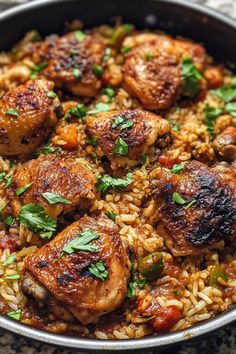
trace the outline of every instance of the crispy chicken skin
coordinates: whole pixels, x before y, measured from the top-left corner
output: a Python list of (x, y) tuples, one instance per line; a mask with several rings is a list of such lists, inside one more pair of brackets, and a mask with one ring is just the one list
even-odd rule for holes
[(102, 59), (105, 47), (104, 47), (103, 43), (91, 35), (86, 35), (84, 39), (80, 41), (77, 40), (75, 32), (71, 32), (57, 39), (54, 43), (52, 42), (47, 45), (42, 43), (41, 51), (44, 55), (47, 61), (47, 65), (41, 73), (44, 76), (53, 81), (58, 88), (64, 88), (68, 91), (76, 95), (88, 97), (94, 97), (102, 86), (100, 78), (93, 72), (93, 66), (98, 65), (102, 66)]
[[(25, 264), (25, 270), (39, 283), (44, 287), (62, 304), (83, 324), (91, 323), (95, 322), (102, 315), (112, 311), (119, 307), (124, 299), (126, 294), (128, 277), (129, 277), (129, 263), (125, 248), (121, 241), (118, 228), (111, 220), (101, 217), (97, 220), (86, 216), (79, 221), (73, 223), (56, 236), (53, 240), (35, 252), (26, 259)], [(76, 237), (79, 233), (86, 229), (90, 229), (100, 237), (91, 243), (98, 247), (98, 252), (80, 251), (76, 251), (71, 254), (63, 253), (63, 246)], [(89, 270), (91, 264), (102, 261), (108, 272), (107, 278), (102, 280), (93, 275)], [(27, 293), (27, 286), (24, 286), (24, 292)], [(28, 293), (32, 295), (32, 291), (29, 288)], [(40, 295), (43, 291), (39, 290)]]
[[(98, 145), (102, 155), (106, 155), (111, 161), (115, 161), (119, 164), (126, 164), (128, 159), (138, 161), (141, 155), (147, 153), (149, 147), (155, 144), (158, 147), (164, 147), (169, 140), (170, 127), (168, 121), (153, 113), (142, 110), (121, 110), (117, 111), (103, 112), (95, 116), (91, 116), (86, 119), (86, 132), (90, 138), (94, 136), (98, 138)], [(118, 138), (121, 138), (128, 146), (128, 152), (127, 156), (117, 156), (117, 154), (113, 152)], [(118, 123), (120, 118), (120, 123)]]
[[(151, 221), (157, 226), (157, 232), (164, 237), (167, 246), (175, 256), (179, 256), (194, 255), (219, 241), (223, 240), (234, 245), (236, 238), (236, 176), (233, 168), (221, 166), (211, 168), (197, 161), (192, 161), (186, 165), (185, 169), (182, 175), (174, 174), (163, 168), (157, 168), (152, 172), (150, 177), (153, 188), (154, 201), (156, 209)], [(185, 203), (180, 204), (173, 200), (173, 193), (176, 193), (184, 199)], [(192, 205), (187, 205), (192, 201)]]
[(7, 92), (0, 100), (0, 155), (7, 156), (26, 154), (35, 151), (35, 149), (39, 147), (42, 142), (46, 140), (57, 122), (57, 117), (62, 114), (62, 108), (58, 99), (56, 98), (52, 99), (47, 96), (48, 92), (53, 90), (54, 85), (52, 82), (45, 80), (39, 80), (37, 81), (29, 81), (24, 85), (19, 86)]
[(125, 63), (123, 67), (124, 79), (124, 83), (126, 88), (130, 93), (139, 98), (144, 107), (151, 110), (163, 110), (169, 108), (179, 97), (181, 93), (182, 80), (181, 67), (181, 61), (184, 56), (188, 56), (192, 58), (195, 65), (202, 71), (206, 58), (206, 54), (203, 47), (190, 41), (174, 39), (168, 36), (151, 34), (141, 34), (133, 37), (128, 37), (124, 42), (124, 47), (131, 47), (132, 49), (126, 56)]
[(220, 134), (216, 137), (213, 143), (213, 146), (218, 155), (223, 159), (228, 161), (232, 161), (236, 160), (236, 127), (230, 126), (229, 126)]
[[(62, 213), (67, 213), (76, 208), (85, 212), (90, 207), (95, 198), (95, 192), (96, 176), (83, 164), (78, 162), (73, 158), (67, 157), (63, 157), (56, 155), (47, 155), (37, 159), (31, 160), (16, 168), (13, 175), (13, 182), (8, 192), (15, 216), (17, 215), (20, 206), (25, 204), (34, 203), (43, 205), (46, 213), (52, 217), (57, 217)], [(58, 203), (54, 205), (49, 204), (42, 194), (42, 193), (49, 192), (57, 194), (71, 202), (71, 204)], [(21, 195), (18, 198), (15, 193), (17, 189), (21, 188), (27, 184), (33, 182), (32, 186)]]

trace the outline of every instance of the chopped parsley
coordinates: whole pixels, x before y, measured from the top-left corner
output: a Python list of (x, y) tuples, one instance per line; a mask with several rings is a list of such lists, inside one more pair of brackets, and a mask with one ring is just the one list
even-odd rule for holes
[(98, 191), (103, 194), (105, 194), (107, 193), (109, 189), (113, 189), (119, 192), (121, 191), (131, 184), (133, 180), (131, 172), (126, 175), (126, 178), (124, 179), (118, 177), (114, 177), (114, 178), (108, 175), (99, 176), (98, 179), (97, 186), (96, 186)]
[(95, 63), (92, 67), (92, 71), (97, 77), (101, 77), (103, 74), (103, 69), (100, 65), (96, 64)]
[(6, 176), (6, 172), (1, 172), (0, 175), (0, 183), (3, 181)]
[(182, 94), (189, 97), (193, 97), (197, 95), (199, 93), (200, 89), (200, 80), (202, 79), (202, 75), (200, 71), (197, 69), (192, 60), (190, 57), (184, 57), (182, 61), (182, 73), (183, 81), (182, 90)]
[(221, 99), (226, 103), (227, 103), (231, 101), (236, 98), (236, 87), (222, 87), (211, 91), (213, 94), (217, 96)]
[(92, 115), (97, 114), (101, 112), (108, 111), (110, 110), (110, 105), (105, 103), (100, 103), (102, 102), (98, 103), (97, 103), (94, 109), (91, 110), (87, 112), (88, 114)]
[(230, 102), (232, 103), (227, 103), (225, 107), (225, 110), (229, 113), (234, 117), (236, 117), (236, 102)]
[(33, 185), (34, 182), (33, 182), (26, 184), (22, 187), (17, 189), (15, 193), (18, 197), (19, 196), (22, 194)]
[(103, 62), (105, 62), (110, 58), (111, 54), (111, 48), (107, 47), (105, 50), (103, 57)]
[(149, 61), (153, 59), (153, 54), (148, 52), (144, 53), (144, 59), (147, 61)]
[[(9, 203), (8, 201), (7, 203), (6, 203), (1, 206), (0, 207), (0, 215), (4, 209)], [(1, 214), (0, 217), (1, 219)]]
[(35, 80), (40, 73), (47, 65), (47, 63), (39, 63), (38, 65), (31, 69), (31, 74), (30, 78), (31, 80)]
[(6, 182), (4, 188), (6, 189), (10, 187), (12, 183), (13, 179), (12, 181), (12, 176), (5, 176), (5, 180)]
[(90, 242), (99, 238), (99, 235), (96, 233), (90, 228), (86, 228), (81, 232), (72, 240), (65, 244), (63, 248), (63, 252), (70, 254), (74, 253), (76, 251), (82, 251), (97, 252), (99, 248), (95, 245), (90, 244)]
[(180, 172), (185, 166), (186, 164), (186, 162), (182, 162), (178, 164), (176, 164), (174, 165), (171, 171), (171, 172), (176, 173)]
[(215, 136), (214, 125), (214, 123), (217, 117), (222, 114), (223, 110), (221, 108), (217, 107), (218, 108), (211, 107), (208, 105), (206, 105), (204, 109), (204, 115), (205, 113), (204, 120), (204, 121), (207, 126), (207, 130), (208, 134), (212, 136), (213, 137)]
[(13, 224), (15, 220), (13, 216), (11, 215), (9, 215), (5, 217), (3, 221), (4, 221), (5, 224), (11, 227)]
[(99, 141), (99, 138), (95, 136), (93, 136), (87, 140), (87, 143), (93, 146), (97, 146)]
[(115, 90), (113, 88), (107, 87), (108, 88), (104, 88), (103, 92), (110, 98), (108, 99), (112, 99), (115, 95)]
[(189, 208), (197, 202), (194, 198), (193, 200), (189, 202), (189, 203), (185, 205), (185, 209), (188, 209)]
[(86, 116), (87, 112), (86, 106), (83, 104), (79, 104), (76, 106), (71, 108), (65, 118), (67, 119), (72, 117), (73, 116), (78, 118), (82, 120), (84, 120)]
[(136, 279), (135, 281), (131, 282), (129, 282), (128, 287), (127, 293), (127, 297), (130, 298), (134, 297), (136, 294), (136, 289), (138, 288), (142, 289), (145, 285), (146, 284), (146, 280), (145, 278), (143, 279)]
[(121, 52), (125, 54), (131, 51), (132, 48), (129, 46), (125, 46), (121, 48)]
[(129, 149), (128, 145), (123, 139), (119, 137), (115, 142), (115, 146), (113, 150), (111, 151), (116, 155), (123, 156), (127, 156), (129, 151)]
[(76, 38), (78, 42), (80, 42), (84, 40), (86, 36), (85, 33), (79, 30), (78, 30), (74, 32), (75, 38)]
[(109, 211), (107, 212), (106, 213), (107, 217), (113, 221), (115, 222), (116, 220), (116, 216), (117, 214), (113, 211)]
[(135, 124), (131, 121), (126, 121), (126, 119), (125, 118), (121, 116), (117, 116), (111, 126), (113, 129), (120, 128), (122, 130), (128, 129), (129, 128), (133, 126)]
[(147, 156), (143, 154), (141, 154), (139, 158), (140, 163), (143, 165), (147, 162)]
[(16, 258), (16, 256), (15, 255), (11, 255), (1, 264), (4, 266), (6, 266), (14, 262)]
[(15, 108), (9, 108), (6, 113), (6, 115), (15, 116), (13, 117), (18, 117), (19, 115), (19, 110)]
[(50, 91), (47, 93), (47, 97), (52, 98), (52, 99), (56, 97), (57, 95), (54, 91)]
[(30, 203), (32, 204), (27, 204), (21, 207), (19, 214), (19, 219), (20, 223), (26, 226), (26, 228), (44, 238), (45, 237), (49, 238), (51, 237), (53, 232), (56, 231), (57, 224), (56, 220), (55, 220), (45, 213), (44, 208), (39, 204), (34, 204)]
[(62, 152), (62, 150), (58, 147), (54, 147), (49, 145), (45, 145), (42, 149), (41, 151), (44, 155), (53, 154), (58, 154)]
[(82, 74), (79, 68), (74, 68), (73, 71), (73, 76), (78, 80), (81, 76)]
[(22, 310), (20, 309), (16, 309), (18, 310), (8, 312), (7, 315), (7, 316), (11, 317), (11, 318), (19, 321), (20, 320), (22, 315)]
[(104, 261), (98, 261), (100, 262), (92, 263), (88, 269), (90, 273), (99, 279), (103, 281), (107, 278), (109, 274), (108, 271), (105, 266), (103, 262)]
[(172, 194), (172, 201), (178, 204), (183, 205), (187, 202), (181, 197), (179, 193), (175, 192)]
[(50, 203), (48, 204), (54, 205), (59, 203), (68, 204), (72, 204), (72, 202), (64, 198), (57, 194), (50, 192), (44, 192), (46, 193), (42, 193), (42, 196)]

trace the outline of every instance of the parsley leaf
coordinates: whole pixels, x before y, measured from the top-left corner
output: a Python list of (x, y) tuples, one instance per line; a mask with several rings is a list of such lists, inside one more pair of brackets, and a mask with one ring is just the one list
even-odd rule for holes
[(76, 251), (79, 250), (83, 251), (96, 252), (98, 251), (98, 247), (95, 245), (91, 245), (89, 244), (90, 242), (99, 238), (99, 235), (96, 233), (90, 228), (87, 228), (81, 232), (72, 240), (65, 244), (63, 248), (63, 252), (65, 252), (69, 254), (71, 254)]
[(58, 154), (62, 152), (62, 150), (58, 147), (54, 147), (49, 145), (45, 145), (42, 149), (42, 153), (45, 155), (52, 154)]
[(121, 191), (131, 184), (133, 180), (132, 178), (132, 174), (130, 173), (129, 172), (126, 176), (126, 178), (124, 179), (118, 177), (114, 177), (114, 178), (108, 175), (105, 175), (98, 177), (97, 188), (97, 190), (103, 194), (107, 193), (108, 190), (112, 188), (113, 189), (119, 192)]
[(22, 194), (34, 184), (34, 182), (30, 182), (32, 183), (29, 183), (20, 188), (17, 189), (15, 193), (18, 197), (19, 196)]
[(72, 202), (64, 198), (57, 194), (49, 192), (44, 192), (46, 193), (42, 193), (42, 196), (50, 203), (48, 204), (54, 205), (58, 203), (68, 204), (72, 204)]
[(31, 74), (30, 79), (33, 80), (37, 78), (37, 77), (40, 73), (47, 65), (47, 63), (39, 63), (38, 65), (31, 69)]
[(107, 212), (106, 213), (107, 217), (113, 221), (115, 222), (116, 220), (116, 216), (117, 214), (113, 211), (109, 211)]
[(80, 78), (82, 74), (79, 68), (74, 68), (73, 70), (73, 74), (76, 79), (79, 79)]
[(103, 262), (104, 261), (101, 261), (91, 264), (89, 268), (88, 267), (89, 272), (95, 276), (96, 277), (103, 281), (107, 278), (109, 274), (108, 271), (105, 266)]
[(111, 99), (115, 96), (115, 90), (113, 88), (107, 87), (108, 88), (104, 88), (104, 90), (103, 90), (106, 95)]
[(184, 208), (187, 209), (189, 208), (197, 202), (194, 198), (192, 201), (191, 201), (187, 204), (186, 204)]
[(179, 172), (185, 167), (186, 163), (187, 162), (182, 162), (178, 164), (176, 164), (174, 165), (171, 171), (173, 173), (177, 173)]
[(107, 47), (104, 52), (103, 59), (102, 58), (103, 62), (105, 62), (110, 58), (111, 54), (111, 48)]
[(223, 110), (220, 108), (219, 107), (215, 108), (211, 107), (208, 105), (206, 105), (204, 109), (204, 115), (205, 113), (204, 121), (207, 126), (207, 130), (208, 134), (214, 137), (215, 134), (214, 129), (214, 122), (218, 116), (222, 114)]
[(119, 137), (115, 142), (115, 146), (113, 150), (112, 151), (114, 154), (122, 156), (127, 156), (129, 151), (129, 149), (128, 145), (123, 139)]
[(0, 175), (0, 183), (3, 181), (6, 176), (6, 172), (1, 172)]
[(86, 36), (85, 33), (79, 30), (78, 30), (74, 32), (75, 38), (76, 38), (78, 42), (80, 42), (84, 40)]
[(93, 146), (97, 146), (98, 144), (99, 138), (95, 136), (93, 136), (87, 140), (87, 143)]
[(94, 109), (91, 110), (87, 112), (88, 114), (92, 115), (97, 114), (101, 112), (108, 111), (110, 110), (110, 105), (105, 103), (100, 103), (102, 102), (98, 103), (97, 103)]
[(15, 220), (13, 216), (9, 215), (5, 217), (4, 220), (3, 220), (6, 225), (11, 226), (12, 226)]
[(100, 65), (96, 64), (95, 63), (92, 67), (92, 71), (97, 77), (101, 77), (103, 74), (103, 69)]
[(210, 91), (215, 95), (222, 99), (223, 101), (227, 103), (231, 101), (236, 98), (236, 87), (222, 87), (215, 90)]
[(19, 112), (18, 109), (13, 108), (9, 108), (6, 112), (6, 116), (7, 115), (18, 117), (19, 116)]
[(12, 183), (13, 179), (12, 181), (12, 176), (5, 176), (6, 183), (4, 187), (6, 189), (10, 187)]
[(136, 279), (135, 281), (131, 282), (129, 282), (128, 287), (127, 293), (127, 297), (130, 298), (134, 297), (136, 294), (136, 289), (139, 288), (143, 288), (145, 285), (146, 281), (145, 277), (144, 279)]
[(200, 80), (202, 79), (202, 75), (200, 71), (197, 69), (192, 60), (190, 57), (184, 57), (182, 61), (182, 73), (183, 81), (182, 90), (182, 94), (189, 97), (193, 97), (197, 95), (199, 93), (200, 89)]
[(52, 98), (52, 99), (56, 97), (57, 95), (54, 91), (50, 91), (47, 93), (47, 97)]
[(76, 106), (71, 108), (65, 118), (67, 119), (72, 117), (70, 116), (74, 116), (81, 119), (81, 120), (85, 120), (84, 119), (87, 113), (86, 106), (83, 104), (79, 104)]
[(119, 128), (122, 130), (128, 129), (129, 128), (133, 126), (135, 124), (131, 121), (126, 121), (124, 117), (120, 116), (117, 116), (111, 126), (114, 129), (118, 127)]
[(132, 48), (128, 46), (125, 46), (121, 48), (121, 52), (125, 54), (131, 51)]
[(178, 204), (183, 205), (187, 202), (181, 197), (179, 193), (175, 192), (172, 194), (172, 201)]
[[(27, 204), (21, 207), (19, 214), (19, 219), (20, 223), (24, 225), (31, 231), (37, 234), (41, 234), (42, 232), (42, 237), (46, 237), (44, 233), (49, 231), (53, 232), (56, 231), (57, 224), (56, 220), (55, 220), (45, 213), (44, 208), (39, 204), (34, 204), (30, 203), (32, 204)], [(48, 238), (49, 234), (47, 234)]]
[(7, 316), (11, 317), (11, 318), (19, 321), (21, 319), (22, 311), (23, 310), (19, 309), (15, 311), (11, 311), (7, 313)]
[(232, 115), (234, 117), (236, 117), (236, 102), (231, 102), (233, 103), (227, 103), (225, 107), (226, 111)]

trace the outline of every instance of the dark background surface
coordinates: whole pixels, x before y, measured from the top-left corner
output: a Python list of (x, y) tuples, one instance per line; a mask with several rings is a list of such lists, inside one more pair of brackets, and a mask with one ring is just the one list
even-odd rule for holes
[[(235, 325), (231, 325), (210, 335), (205, 339), (203, 339), (172, 348), (161, 353), (165, 354), (236, 354), (236, 330)], [(34, 342), (0, 330), (0, 354), (55, 354), (79, 354), (78, 350), (68, 350)], [(191, 1), (198, 2), (210, 6), (231, 16), (236, 18), (236, 0), (188, 0)], [(11, 0), (6, 0), (4, 1), (0, 0), (0, 11), (2, 11), (10, 6), (14, 6), (17, 1)], [(161, 352), (157, 350), (152, 352), (146, 352), (149, 354), (158, 354)], [(24, 0), (20, 0), (19, 2), (24, 2)]]

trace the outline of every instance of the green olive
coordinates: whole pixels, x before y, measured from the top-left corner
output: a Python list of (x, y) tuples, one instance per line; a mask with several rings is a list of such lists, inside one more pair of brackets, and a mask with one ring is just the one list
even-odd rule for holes
[(225, 281), (229, 280), (228, 279), (226, 274), (224, 270), (219, 266), (215, 266), (212, 271), (210, 275), (210, 285), (223, 285), (217, 280), (220, 278), (221, 278)]
[(138, 264), (138, 269), (143, 276), (149, 281), (154, 281), (159, 278), (164, 268), (163, 257), (161, 253), (159, 252), (154, 252), (141, 259)]

